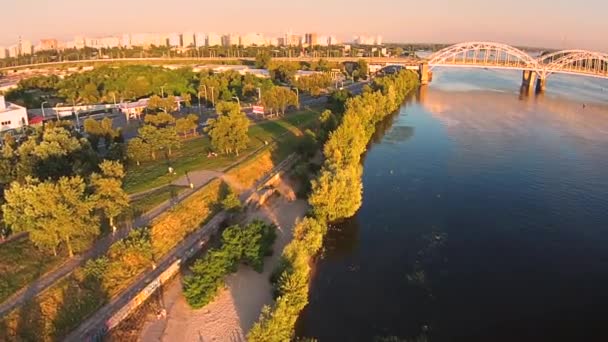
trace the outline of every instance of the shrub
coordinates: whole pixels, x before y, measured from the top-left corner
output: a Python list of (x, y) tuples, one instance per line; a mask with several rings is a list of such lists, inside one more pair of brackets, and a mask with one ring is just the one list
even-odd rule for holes
[(270, 253), (276, 236), (275, 227), (258, 220), (256, 220), (244, 227), (236, 225), (226, 228), (222, 235), (220, 249), (212, 249), (201, 259), (197, 260), (190, 269), (192, 273), (184, 279), (184, 295), (188, 303), (195, 308), (201, 308), (212, 300), (223, 285), (223, 278), (230, 273), (236, 272), (239, 263), (245, 263), (251, 266), (258, 272), (263, 272), (263, 258)]

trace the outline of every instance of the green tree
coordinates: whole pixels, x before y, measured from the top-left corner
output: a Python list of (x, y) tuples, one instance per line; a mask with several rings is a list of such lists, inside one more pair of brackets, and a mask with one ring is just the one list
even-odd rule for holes
[(198, 126), (198, 121), (199, 119), (197, 115), (193, 114), (189, 114), (187, 117), (178, 119), (176, 120), (176, 124), (175, 126), (178, 133), (183, 135), (186, 136), (190, 133), (194, 134), (196, 133), (196, 129)]
[[(245, 114), (233, 107), (227, 114), (222, 114), (216, 119), (212, 119), (208, 120), (208, 126), (206, 129), (211, 139), (212, 146), (217, 150), (227, 154), (235, 153), (238, 157), (240, 151), (246, 148), (249, 141), (248, 131), (249, 121)], [(217, 104), (222, 107), (225, 105)]]
[(255, 60), (255, 67), (259, 69), (268, 69), (272, 59), (270, 53), (266, 52), (267, 51), (262, 51), (257, 54)]
[(152, 154), (152, 148), (149, 143), (145, 142), (142, 138), (136, 137), (128, 141), (127, 150), (127, 156), (130, 160), (135, 161), (138, 167), (142, 161), (148, 160)]
[(29, 232), (31, 241), (40, 248), (52, 251), (55, 256), (60, 243), (64, 244), (70, 257), (74, 256), (74, 251), (87, 247), (93, 238), (99, 234), (99, 227), (97, 219), (92, 215), (93, 203), (85, 193), (85, 183), (81, 177), (62, 177), (56, 182), (50, 181), (40, 182), (29, 177), (24, 185), (13, 181), (10, 188), (5, 193), (6, 203), (2, 206), (5, 221), (16, 232)]
[(353, 216), (360, 207), (362, 200), (361, 166), (358, 164), (331, 170), (327, 169), (323, 169), (318, 178), (312, 182), (312, 192), (309, 198), (309, 202), (317, 216), (328, 221), (333, 221)]
[(125, 175), (123, 167), (119, 162), (104, 160), (99, 166), (102, 174), (93, 173), (91, 177), (91, 184), (93, 188), (92, 200), (97, 208), (101, 210), (109, 221), (110, 226), (114, 232), (116, 228), (114, 222), (115, 218), (123, 212), (129, 205), (129, 199), (127, 194), (122, 188), (122, 182)]

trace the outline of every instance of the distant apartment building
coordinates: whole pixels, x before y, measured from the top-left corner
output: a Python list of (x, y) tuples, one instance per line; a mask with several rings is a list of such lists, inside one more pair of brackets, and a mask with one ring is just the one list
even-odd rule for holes
[(208, 32), (206, 45), (209, 46), (218, 46), (222, 45), (222, 36), (218, 35), (220, 34), (213, 33), (209, 33)]
[(248, 33), (240, 37), (240, 45), (245, 46), (243, 47), (252, 46), (263, 46), (267, 45), (267, 42), (263, 35), (259, 33)]
[(182, 38), (181, 41), (182, 45), (181, 46), (185, 48), (192, 47), (196, 47), (196, 43), (195, 34), (194, 32), (186, 32), (182, 34)]
[(15, 58), (19, 56), (19, 46), (17, 45), (12, 45), (7, 48), (7, 53), (9, 57)]
[(33, 52), (33, 46), (30, 40), (20, 40), (18, 50), (19, 48), (19, 55), (31, 55)]
[(8, 57), (7, 49), (3, 46), (0, 46), (0, 59), (3, 59)]
[(207, 38), (205, 33), (198, 32), (194, 34), (195, 46), (198, 47), (205, 47)]
[(84, 46), (96, 49), (107, 48), (115, 48), (120, 46), (121, 42), (120, 38), (116, 37), (101, 37), (97, 38), (84, 38)]
[(355, 44), (362, 45), (382, 45), (383, 40), (382, 36), (356, 36), (353, 41)]
[(182, 46), (181, 35), (178, 33), (171, 33), (166, 35), (166, 42), (165, 46), (174, 47), (180, 47)]
[(232, 34), (227, 34), (222, 36), (222, 45), (227, 47), (232, 46), (236, 46), (241, 45), (240, 38), (241, 37), (237, 34), (231, 33)]
[(39, 45), (38, 45), (36, 50), (39, 51), (58, 50), (59, 46), (57, 39), (41, 39)]
[(304, 44), (310, 46), (314, 46), (319, 45), (318, 35), (315, 33), (306, 33), (305, 35)]
[(20, 128), (28, 124), (28, 120), (26, 108), (7, 102), (5, 100), (4, 96), (0, 96), (0, 131), (3, 131)]
[(151, 46), (167, 46), (167, 37), (161, 34), (147, 33), (137, 33), (133, 34), (123, 36), (122, 42), (123, 46), (130, 48), (131, 47), (141, 47), (148, 48)]

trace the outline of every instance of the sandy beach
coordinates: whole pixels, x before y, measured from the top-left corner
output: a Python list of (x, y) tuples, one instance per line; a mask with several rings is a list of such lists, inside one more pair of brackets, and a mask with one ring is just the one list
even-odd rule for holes
[[(292, 238), (292, 230), (296, 221), (304, 216), (308, 208), (306, 201), (302, 200), (289, 201), (283, 196), (274, 196), (265, 205), (248, 213), (247, 220), (260, 219), (277, 225), (277, 239), (273, 247), (274, 251), (273, 255), (265, 259), (264, 270), (261, 274), (246, 266), (240, 266), (238, 272), (226, 277), (226, 287), (221, 291), (213, 302), (203, 308), (196, 310), (190, 308), (181, 294), (181, 278), (176, 278), (164, 290), (163, 299), (167, 314), (167, 318), (148, 320), (140, 333), (139, 340), (144, 342), (161, 341), (246, 341), (247, 332), (257, 320), (264, 305), (272, 305), (271, 286), (269, 279), (270, 275), (277, 264), (284, 247)], [(290, 186), (283, 183), (281, 187)]]

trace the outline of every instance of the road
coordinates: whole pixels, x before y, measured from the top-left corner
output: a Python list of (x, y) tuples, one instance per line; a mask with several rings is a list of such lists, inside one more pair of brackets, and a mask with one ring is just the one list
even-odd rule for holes
[[(0, 71), (5, 70), (9, 70), (29, 68), (37, 68), (49, 66), (55, 66), (69, 64), (85, 64), (102, 63), (125, 62), (156, 62), (160, 63), (164, 62), (179, 61), (188, 62), (194, 64), (221, 61), (247, 61), (251, 62), (255, 61), (255, 57), (182, 57), (164, 58), (153, 57), (149, 58), (130, 58), (108, 59), (95, 59), (71, 61), (52, 62), (13, 66), (0, 67)], [(384, 64), (389, 63), (393, 64), (397, 63), (399, 64), (418, 65), (422, 60), (417, 58), (407, 57), (362, 57), (355, 56), (351, 57), (272, 57), (273, 61), (311, 62), (323, 59), (332, 62), (340, 63), (347, 62), (356, 62), (359, 60), (365, 60), (370, 64)]]

